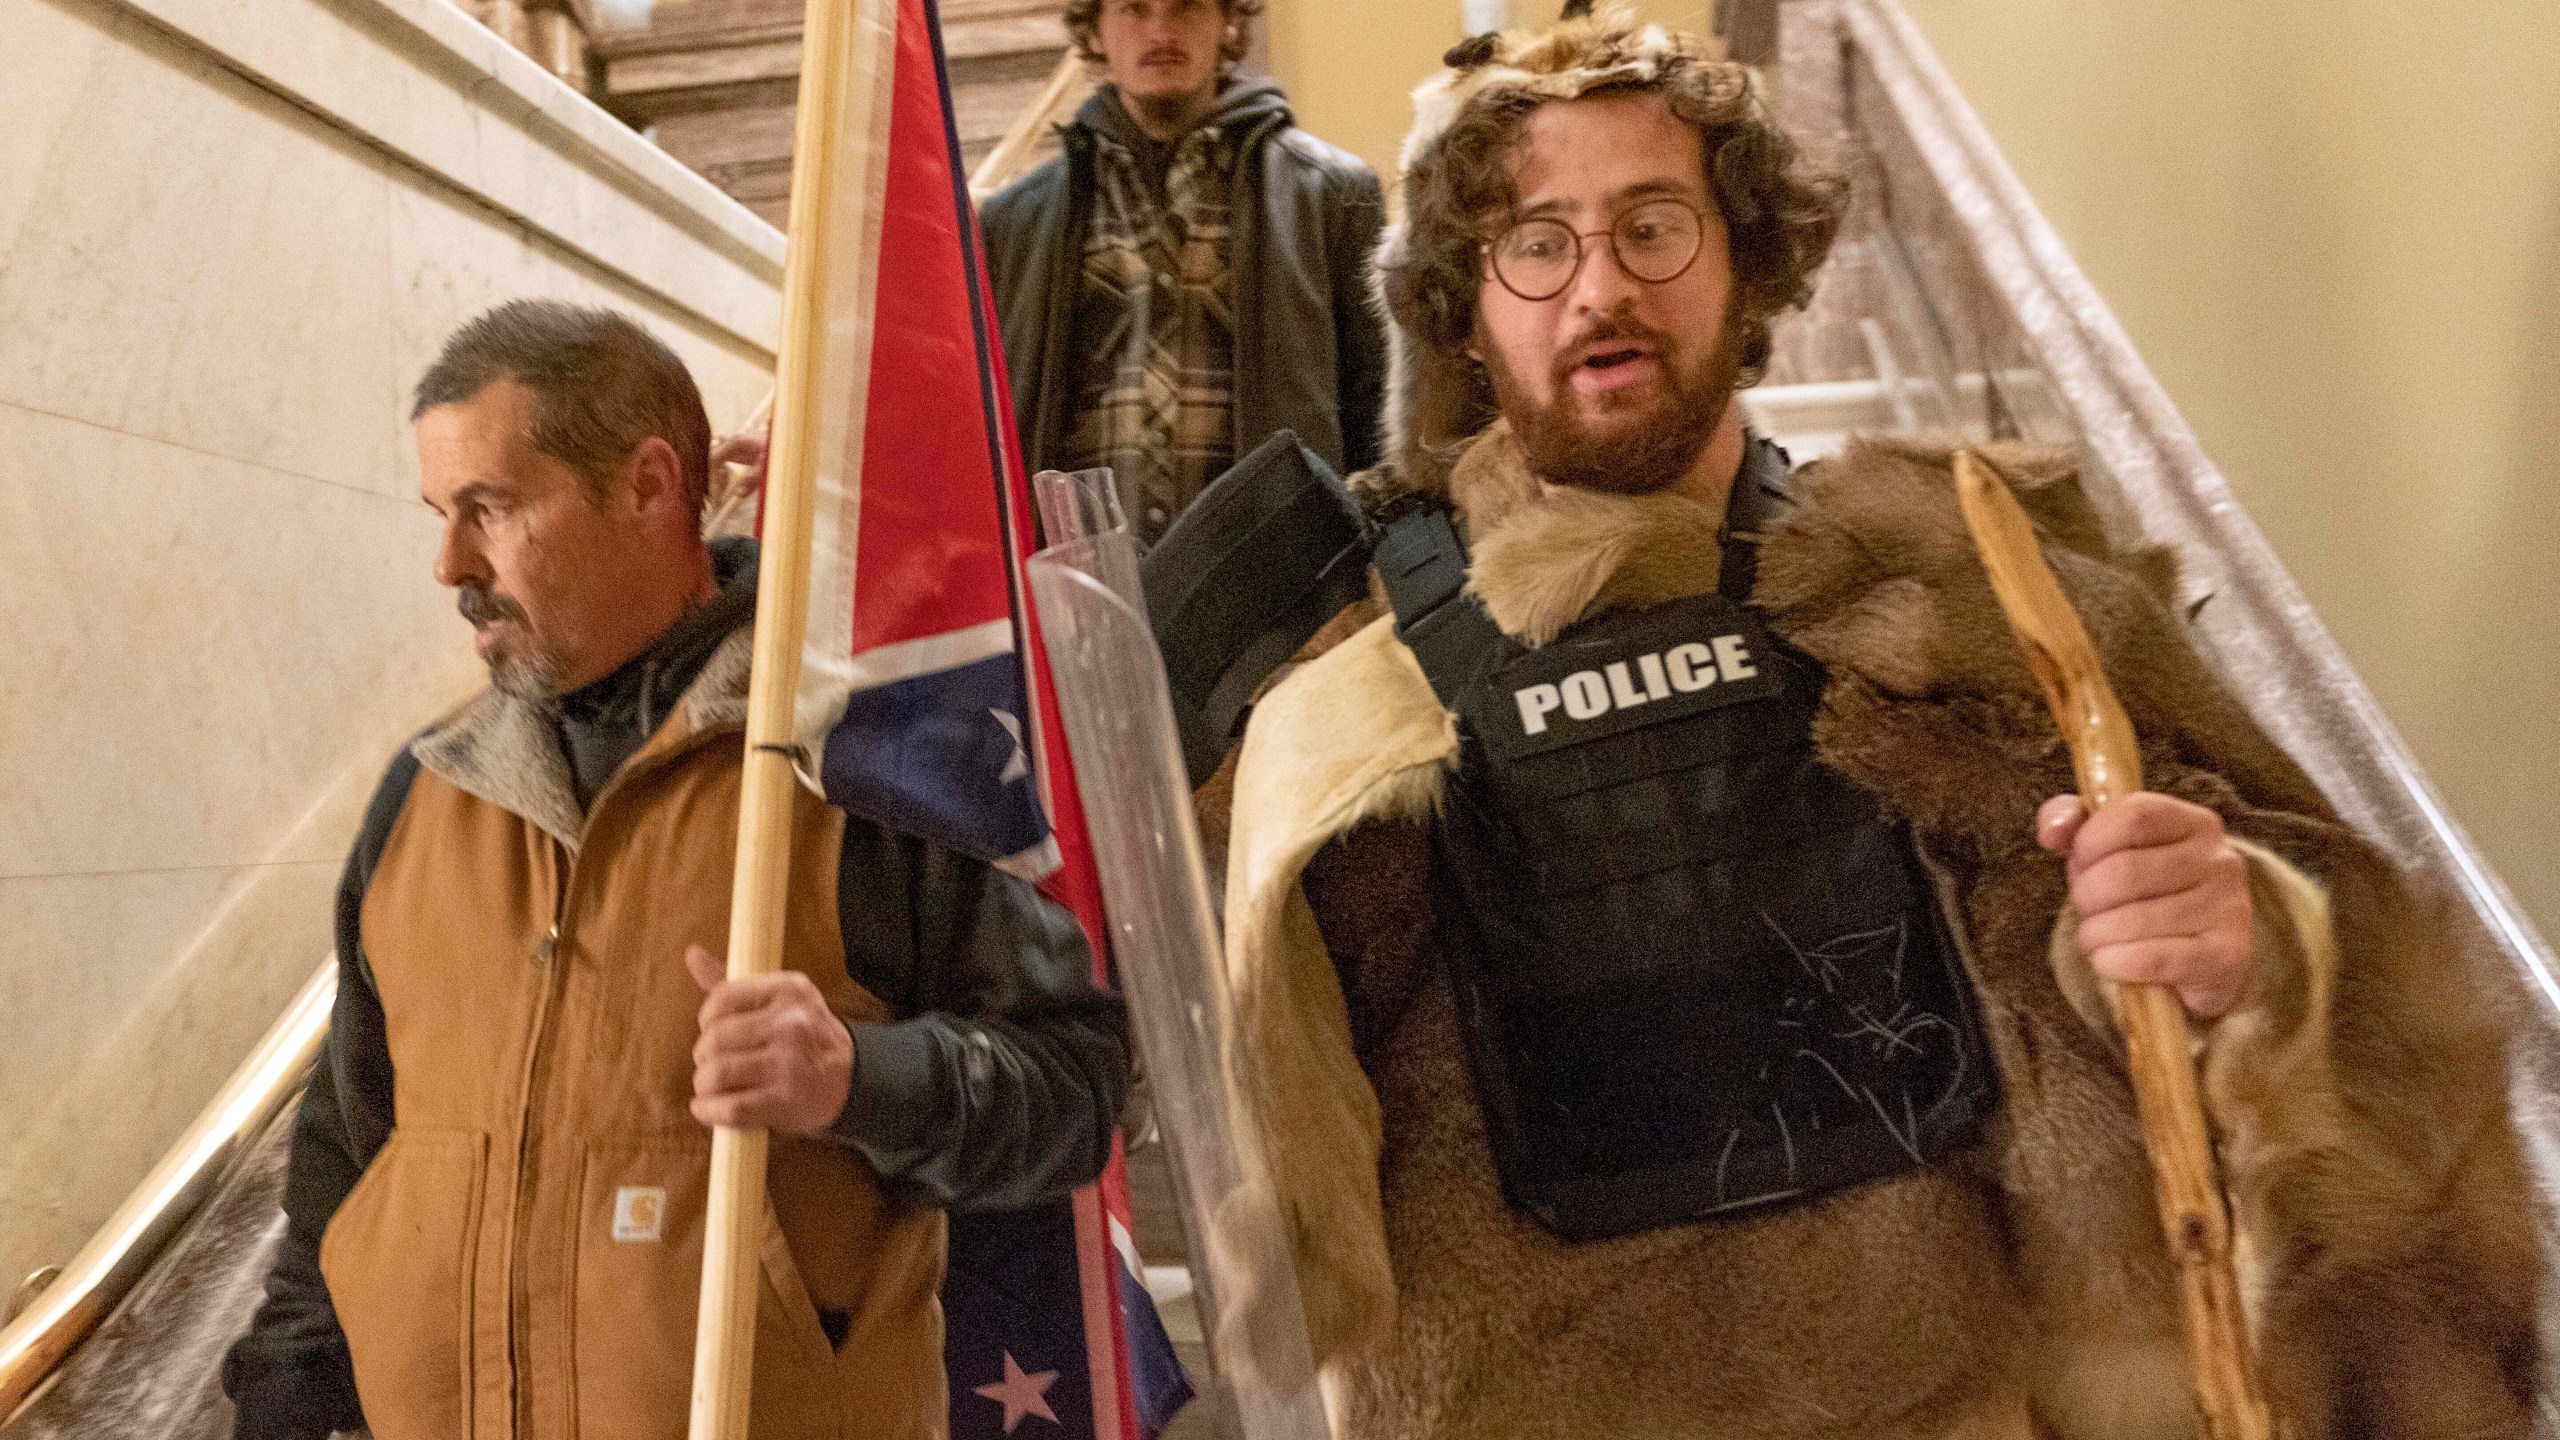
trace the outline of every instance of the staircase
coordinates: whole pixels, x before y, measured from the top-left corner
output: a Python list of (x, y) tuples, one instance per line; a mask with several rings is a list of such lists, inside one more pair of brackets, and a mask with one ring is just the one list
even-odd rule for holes
[[(673, 0), (657, 5), (644, 25), (603, 31), (592, 40), (600, 82), (598, 97), (611, 111), (777, 228), (784, 226), (789, 192), (803, 12), (800, 0)], [(1068, 48), (1061, 0), (948, 0), (938, 7), (965, 167), (974, 167), (1040, 93)]]
[[(48, 69), (118, 78), (64, 99), (64, 131), (133, 136), (136, 157), (220, 125), (191, 161), (206, 183), (166, 201), (166, 165), (87, 163), (73, 204), (50, 204), (9, 257), (20, 275), (108, 275), (102, 302), (21, 307), (13, 344), (50, 360), (0, 377), (0, 416), (53, 443), (59, 469), (150, 485), (155, 528), (243, 519), (278, 532), (158, 551), (151, 560), (208, 593), (272, 598), (275, 572), (312, 569), (338, 587), (291, 610), (306, 648), (402, 658), (332, 689), (292, 666), (261, 679), (266, 728), (201, 775), (170, 768), (166, 781), (195, 812), (225, 808), (212, 772), (360, 749), (369, 758), (446, 677), (415, 675), (451, 614), (371, 575), (424, 556), (383, 537), (414, 519), (406, 499), (373, 493), (401, 423), (389, 377), (414, 373), (425, 341), (504, 293), (605, 287), (682, 345), (724, 419), (762, 393), (781, 246), (665, 162), (672, 156), (778, 227), (786, 212), (800, 33), (799, 0), (665, 0), (646, 25), (594, 31), (579, 56), (566, 22), (593, 23), (586, 0), (465, 0), (491, 28), (658, 140), (662, 155), (570, 100), (437, 0), (118, 0), (113, 24), (68, 25), (69, 0), (0, 0), (0, 78), (43, 99)], [(2182, 548), (2199, 643), (2353, 823), (2450, 896), (2447, 941), (2499, 953), (2528, 981), (2534, 1025), (2518, 1059), (2520, 1100), (2546, 1196), (2560, 1188), (2560, 986), (2548, 951), (2465, 840), (1895, 0), (1723, 0), (1736, 17), (1778, 14), (1776, 90), (1798, 138), (1858, 179), (1859, 204), (1811, 310), (1786, 325), (1754, 415), (1805, 456), (1853, 432), (2041, 440), (2075, 448), (2112, 520)], [(247, 1322), (272, 1239), (283, 1135), (218, 1103), (207, 1115), (242, 1151), (214, 1184), (145, 1192), (100, 1238), (122, 1279), (80, 1288), (77, 1261), (45, 1296), (67, 1319), (0, 1329), (0, 1435), (220, 1438), (230, 1427), (207, 1357)], [(134, 1087), (99, 1132), (141, 1129), (192, 1081), (184, 1059), (220, 1031), (217, 998), (256, 988), (257, 926), (316, 935), (329, 883), (323, 873), (296, 894), (237, 888), (167, 972), (134, 971), (155, 1009), (83, 1042)], [(976, 162), (1044, 85), (1067, 44), (1055, 0), (950, 0), (942, 16), (966, 158)], [(1197, 1346), (1163, 1145), (1132, 1146), (1136, 1242), (1178, 1340)], [(269, 272), (347, 299), (317, 332), (243, 285)], [(81, 720), (97, 754), (145, 754), (165, 706)], [(210, 842), (243, 873), (333, 872), (335, 857), (296, 838), (270, 863), (222, 831)], [(348, 214), (340, 226), (269, 223), (279, 176)], [(229, 654), (193, 630), (133, 672), (196, 679), (197, 652)], [(117, 1157), (65, 1144), (28, 1170), (116, 1173)], [(153, 359), (81, 385), (58, 379), (75, 360), (111, 351)], [(358, 703), (380, 710), (306, 736), (281, 721)], [(69, 614), (108, 613), (120, 590), (92, 582)], [(50, 1373), (52, 1388), (12, 1422), (6, 1402)], [(65, 490), (54, 520), (68, 526), (90, 493)], [(352, 829), (325, 798), (308, 829)], [(325, 519), (323, 545), (293, 528), (306, 510)], [(93, 969), (115, 948), (63, 945)], [(97, 807), (127, 792), (119, 774), (99, 783)], [(48, 115), (22, 106), (20, 132), (40, 131)], [(1213, 1426), (1204, 1404), (1184, 1420), (1193, 1435)], [(140, 644), (152, 627), (128, 624), (114, 643)]]

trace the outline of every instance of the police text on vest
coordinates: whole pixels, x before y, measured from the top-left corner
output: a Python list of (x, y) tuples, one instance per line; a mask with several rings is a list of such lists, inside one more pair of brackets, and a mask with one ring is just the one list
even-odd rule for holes
[(1722, 680), (1730, 682), (1751, 678), (1759, 673), (1740, 634), (1727, 634), (1705, 642), (1692, 641), (1624, 661), (1611, 662), (1600, 669), (1576, 671), (1557, 683), (1537, 683), (1513, 692), (1525, 735), (1545, 734), (1551, 714), (1560, 708), (1572, 720), (1592, 720), (1613, 710), (1628, 709), (1680, 693), (1698, 692)]

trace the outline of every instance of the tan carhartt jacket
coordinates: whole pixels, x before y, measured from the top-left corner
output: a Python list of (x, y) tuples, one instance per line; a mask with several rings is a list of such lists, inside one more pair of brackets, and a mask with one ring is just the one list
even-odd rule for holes
[[(641, 1440), (685, 1434), (703, 1237), (709, 1132), (687, 1112), (700, 992), (682, 965), (688, 944), (726, 948), (749, 634), (740, 630), (712, 660), (673, 716), (579, 816), (544, 721), (528, 706), (490, 693), (415, 743), (421, 768), (366, 890), (361, 929), (386, 1023), (398, 1125), (327, 1226), (320, 1263), (349, 1345), (364, 1414), (378, 1440)], [(856, 1151), (824, 1140), (775, 1137), (761, 1250), (751, 1427), (758, 1440), (921, 1440), (942, 1433), (946, 1412), (938, 1294), (945, 1254), (941, 1213), (893, 1205)], [(843, 814), (795, 790), (790, 884), (785, 963), (808, 974), (848, 1021), (883, 1020), (889, 1007), (848, 978), (836, 903)], [(829, 1342), (819, 1312), (843, 1316), (843, 1344)]]

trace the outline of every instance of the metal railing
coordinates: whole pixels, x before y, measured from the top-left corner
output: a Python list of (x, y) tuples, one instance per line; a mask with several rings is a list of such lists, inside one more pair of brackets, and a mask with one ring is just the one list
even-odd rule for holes
[(1895, 395), (1937, 390), (1932, 429), (1977, 439), (2011, 436), (2078, 447), (2092, 492), (2117, 524), (2178, 550), (2201, 649), (2261, 725), (2307, 769), (2346, 818), (2402, 861), (2464, 897), (2478, 929), (2465, 939), (2496, 948), (2540, 998), (2545, 1021), (2560, 1021), (2560, 984), (2552, 954), (2458, 825), (2184, 420), (1896, 0), (1794, 0), (1786, 6), (1785, 69), (1804, 72), (1820, 56), (1830, 76), (1787, 75), (1789, 123), (1835, 132), (1828, 138), (1861, 194), (1841, 259), (1870, 273), (1824, 274), (1858, 296), (1851, 308), (1804, 317), (1826, 335), (1783, 336), (1781, 345), (1817, 358), (1784, 377), (1796, 381), (1871, 379)]
[[(1861, 208), (1811, 313), (1779, 338), (1785, 385), (1762, 393), (1776, 426), (1823, 432), (1951, 426), (1978, 438), (2012, 434), (2079, 447), (2095, 491), (2119, 522), (2180, 549), (2191, 589), (2211, 594), (2195, 625), (2203, 649), (2258, 721), (2306, 767), (2343, 814), (2413, 869), (2438, 879), (2469, 903), (2463, 943), (2494, 947), (2530, 985), (2546, 1032), (2560, 1027), (2560, 986), (2550, 952), (2444, 806), (2171, 402), (1895, 0), (1787, 0), (1776, 66), (1789, 122), (1856, 172)], [(239, 1071), (88, 1246), (0, 1332), (0, 1416), (11, 1414), (134, 1284), (239, 1150), (297, 1091), (326, 1030), (336, 967), (325, 963)], [(980, 195), (1014, 179), (1078, 86), (1083, 64), (1071, 53), (970, 179)], [(2560, 1128), (2527, 1107), (2540, 1161), (2560, 1171)], [(2526, 1076), (2528, 1086), (2560, 1095), (2560, 1082)]]
[(95, 1235), (0, 1331), (0, 1417), (10, 1417), (149, 1270), (166, 1244), (208, 1196), (237, 1155), (300, 1090), (327, 1032), (338, 971), (333, 958), (320, 967), (221, 1090)]

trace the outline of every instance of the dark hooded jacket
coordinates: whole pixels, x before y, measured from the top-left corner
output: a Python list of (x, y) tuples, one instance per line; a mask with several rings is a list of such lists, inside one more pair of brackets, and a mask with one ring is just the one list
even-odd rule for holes
[[(1385, 356), (1384, 327), (1373, 305), (1368, 262), (1385, 218), (1377, 175), (1357, 158), (1297, 128), (1281, 89), (1265, 79), (1230, 81), (1206, 123), (1240, 131), (1230, 207), (1233, 225), (1236, 456), (1284, 428), (1345, 473), (1373, 465)], [(1073, 321), (1094, 197), (1096, 136), (1107, 133), (1143, 155), (1153, 148), (1109, 87), (1102, 89), (1059, 131), (1065, 153), (988, 199), (980, 213), (1024, 458), (1034, 470), (1058, 466), (1069, 428), (1078, 344)]]

